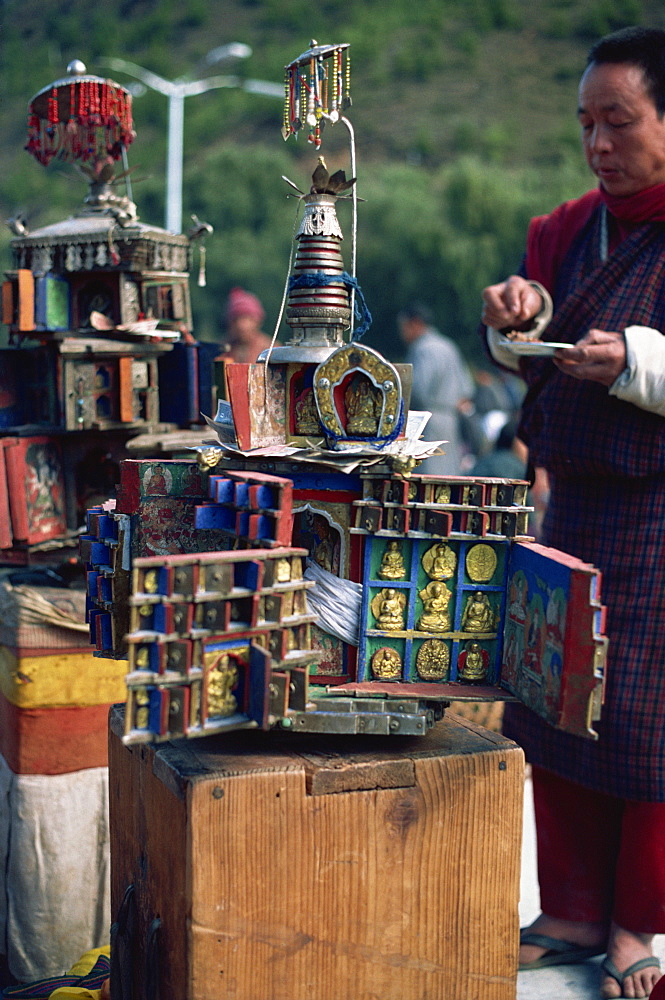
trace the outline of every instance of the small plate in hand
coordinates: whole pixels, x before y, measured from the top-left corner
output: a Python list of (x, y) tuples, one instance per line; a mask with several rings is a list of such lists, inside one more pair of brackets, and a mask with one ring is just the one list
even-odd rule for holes
[(570, 349), (577, 346), (573, 344), (542, 341), (538, 340), (534, 341), (514, 341), (507, 338), (501, 338), (501, 346), (509, 350), (516, 355), (543, 356), (552, 356), (557, 349)]

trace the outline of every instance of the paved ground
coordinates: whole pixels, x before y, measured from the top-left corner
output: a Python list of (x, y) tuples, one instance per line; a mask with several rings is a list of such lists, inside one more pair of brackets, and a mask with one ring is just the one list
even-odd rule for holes
[[(517, 1000), (598, 1000), (599, 968), (601, 957), (576, 965), (555, 967), (518, 973)], [(520, 922), (522, 926), (528, 925), (540, 911), (536, 872), (535, 835), (532, 798), (530, 781), (526, 780), (525, 805), (520, 908)], [(655, 938), (654, 952), (659, 957), (665, 973), (665, 934)]]

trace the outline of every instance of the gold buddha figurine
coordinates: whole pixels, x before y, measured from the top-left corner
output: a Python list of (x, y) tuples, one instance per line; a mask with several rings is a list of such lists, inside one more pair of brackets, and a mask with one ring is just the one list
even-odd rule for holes
[(135, 716), (135, 728), (140, 729), (144, 729), (148, 728), (149, 720), (149, 713), (150, 697), (148, 691), (145, 687), (137, 687), (134, 694)]
[(417, 630), (428, 632), (445, 632), (450, 631), (451, 625), (448, 607), (452, 595), (442, 582), (432, 581), (425, 589), (420, 592), (420, 596), (423, 603), (423, 611), (416, 625)]
[(369, 380), (365, 376), (353, 381), (346, 392), (344, 399), (347, 419), (346, 424), (347, 434), (367, 437), (375, 435), (378, 429), (378, 417), (380, 413), (380, 401), (376, 398), (374, 390)]
[(291, 577), (291, 565), (289, 559), (285, 557), (283, 557), (276, 560), (275, 563), (274, 572), (275, 582), (282, 583), (290, 581)]
[(137, 648), (135, 658), (135, 664), (136, 668), (146, 670), (150, 668), (149, 651), (149, 647), (146, 645), (142, 645)]
[(391, 631), (402, 630), (404, 626), (404, 611), (406, 604), (406, 596), (402, 593), (393, 588), (386, 588), (375, 595), (371, 602), (371, 609), (379, 629)]
[(232, 688), (238, 683), (238, 672), (235, 665), (231, 665), (228, 655), (222, 654), (211, 668), (208, 677), (208, 717), (219, 716), (225, 717), (231, 715), (236, 711), (237, 705), (236, 697), (232, 694)]
[(490, 603), (488, 595), (480, 591), (476, 591), (468, 599), (463, 614), (461, 624), (462, 631), (489, 633), (494, 632), (496, 626), (495, 615)]
[(460, 659), (464, 661), (458, 675), (461, 680), (477, 683), (485, 679), (488, 667), (487, 659), (487, 655), (478, 642), (474, 640), (467, 643), (465, 650)]
[(399, 580), (404, 579), (406, 572), (402, 555), (398, 542), (394, 540), (388, 542), (387, 547), (382, 556), (380, 567), (377, 574), (380, 579), (387, 580)]
[(439, 580), (446, 580), (452, 578), (455, 573), (457, 562), (457, 558), (455, 552), (445, 542), (438, 542), (424, 553), (422, 560), (423, 567), (430, 579)]
[(439, 639), (431, 639), (423, 642), (417, 654), (416, 661), (416, 670), (419, 677), (424, 680), (431, 681), (442, 681), (448, 679), (450, 659), (450, 652), (445, 642)]
[(372, 673), (375, 678), (384, 680), (400, 678), (402, 667), (401, 659), (397, 651), (388, 647), (382, 647), (374, 653), (370, 662)]
[(295, 433), (299, 435), (321, 435), (321, 427), (315, 400), (313, 388), (307, 388), (300, 397), (295, 404), (294, 410), (295, 420)]

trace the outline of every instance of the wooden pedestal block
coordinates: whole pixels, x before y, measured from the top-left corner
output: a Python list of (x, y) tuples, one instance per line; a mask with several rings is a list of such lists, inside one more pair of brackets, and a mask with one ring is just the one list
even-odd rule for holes
[(524, 774), (523, 753), (512, 741), (448, 714), (426, 737), (305, 737), (251, 732), (150, 746), (123, 746), (122, 708), (111, 712), (110, 765), (112, 904), (116, 928), (112, 934), (115, 1000), (129, 996), (142, 1000), (375, 1000), (516, 1000), (521, 822)]

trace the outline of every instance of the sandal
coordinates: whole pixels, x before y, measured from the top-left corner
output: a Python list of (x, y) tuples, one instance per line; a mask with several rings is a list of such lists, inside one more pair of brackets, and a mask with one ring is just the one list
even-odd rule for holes
[(623, 997), (623, 985), (626, 978), (643, 969), (650, 968), (655, 968), (659, 970), (661, 968), (659, 959), (655, 957), (649, 957), (637, 961), (628, 967), (621, 973), (611, 959), (605, 958), (601, 964), (601, 970), (617, 982), (622, 992), (622, 996), (618, 998), (612, 998), (612, 1000), (630, 1000)]
[(546, 952), (539, 958), (527, 963), (518, 965), (518, 971), (523, 971), (561, 964), (575, 964), (604, 953), (606, 949), (605, 945), (591, 946), (581, 946), (574, 943), (544, 935), (527, 931), (520, 931), (520, 945), (525, 944), (545, 948)]

